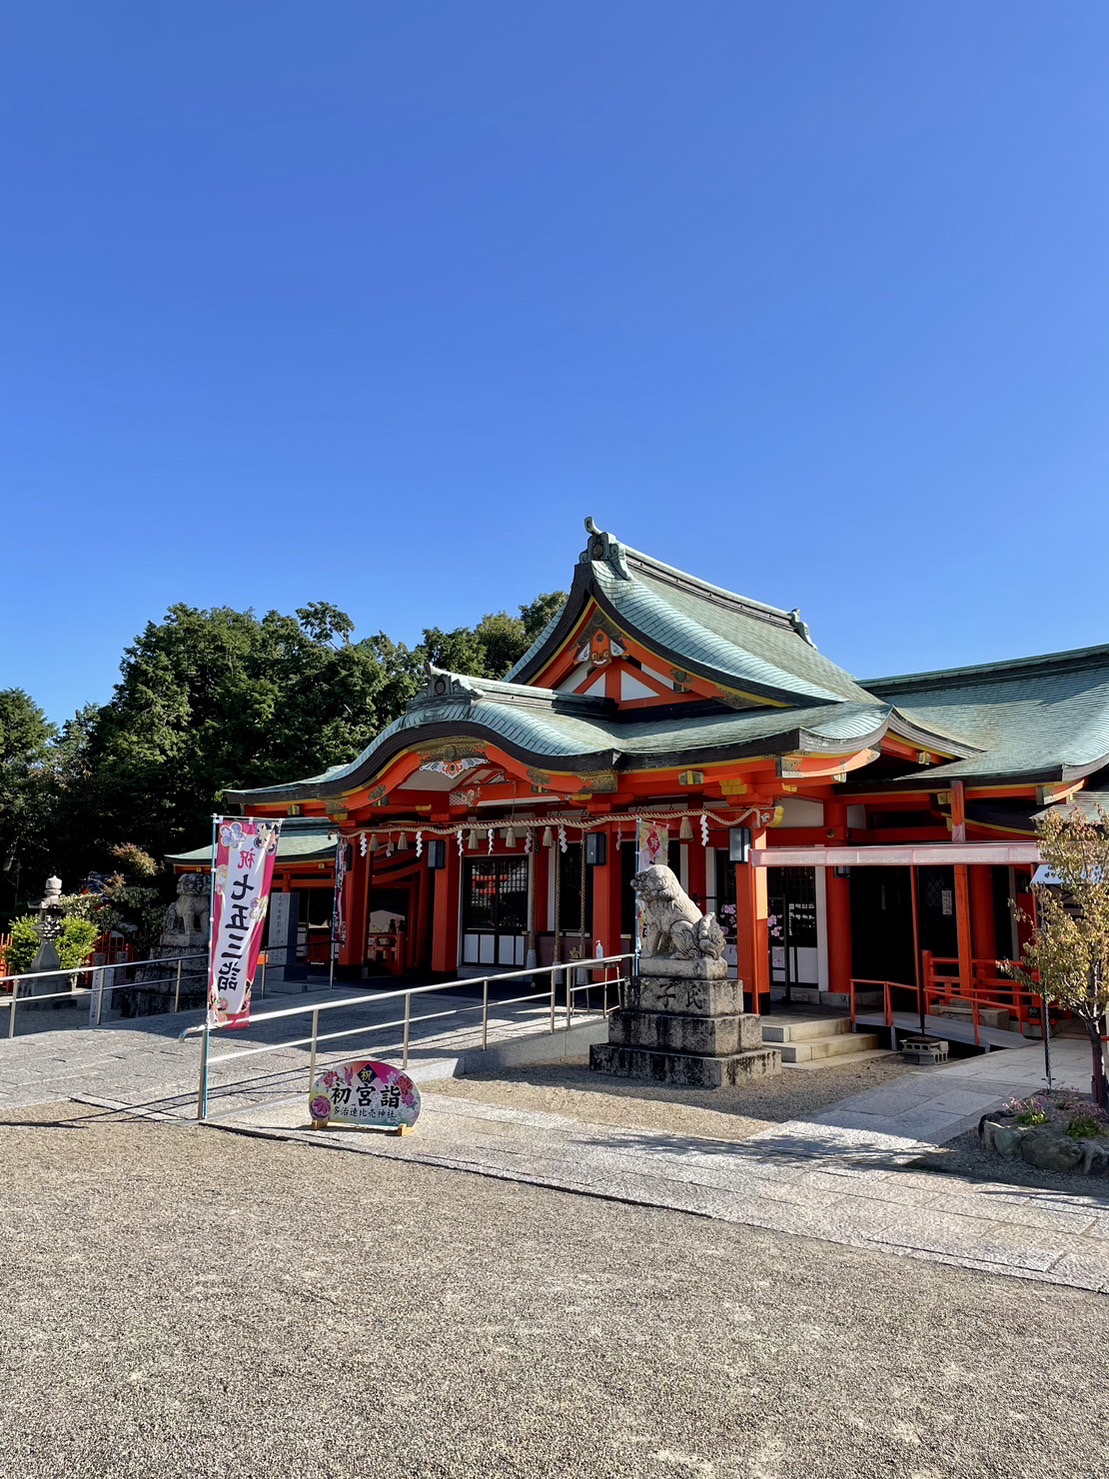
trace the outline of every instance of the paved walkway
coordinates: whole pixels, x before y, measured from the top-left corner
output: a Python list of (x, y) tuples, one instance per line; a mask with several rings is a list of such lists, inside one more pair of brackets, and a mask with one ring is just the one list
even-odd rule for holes
[[(788, 1122), (739, 1143), (586, 1124), (564, 1117), (429, 1094), (417, 1135), (400, 1140), (368, 1132), (308, 1131), (304, 1103), (309, 1049), (302, 1043), (212, 1068), (213, 1111), (237, 1127), (376, 1156), (415, 1161), (674, 1210), (836, 1242), (1109, 1293), (1109, 1187), (1092, 1182), (1088, 1196), (961, 1180), (912, 1170), (908, 1165), (923, 1149), (943, 1143), (975, 1125), (984, 1111), (1043, 1086), (1043, 1055), (1039, 1046), (959, 1060), (945, 1068), (907, 1075), (806, 1119)], [(76, 1097), (188, 1118), (194, 1111), (200, 1044), (176, 1039), (187, 1019), (176, 1017), (96, 1030), (45, 1033), (0, 1044), (0, 1109)], [(480, 1017), (460, 1028), (455, 999), (430, 994), (420, 1000), (419, 1012), (451, 1015), (412, 1025), (412, 1069), (417, 1078), (440, 1077), (459, 1053), (480, 1042)], [(329, 1051), (347, 1057), (367, 1047), (389, 1057), (400, 1043), (397, 1004), (366, 996), (325, 1015), (328, 1031), (346, 1034)], [(1084, 1090), (1088, 1082), (1088, 1048), (1083, 1040), (1055, 1043), (1055, 1081)], [(214, 1055), (289, 1040), (287, 1019), (216, 1038)], [(493, 1007), (494, 1037), (535, 1032), (543, 1008)], [(351, 1000), (349, 990), (300, 998), (299, 1005)]]
[[(413, 1161), (676, 1210), (852, 1246), (1109, 1293), (1109, 1187), (1092, 1182), (1089, 1196), (946, 1177), (910, 1169), (909, 1161), (976, 1125), (982, 1113), (1009, 1098), (1043, 1088), (1042, 1049), (1031, 1048), (958, 1061), (946, 1068), (908, 1076), (840, 1103), (809, 1120), (788, 1122), (739, 1143), (588, 1125), (566, 1117), (429, 1094), (417, 1133), (402, 1140), (363, 1131), (310, 1132), (301, 1106), (250, 1112), (238, 1124), (373, 1156)], [(1056, 1045), (1056, 1083), (1085, 1088), (1088, 1049), (1083, 1041)]]
[[(180, 1040), (182, 1032), (201, 1023), (200, 1011), (90, 1028), (86, 1027), (21, 1033), (11, 1040), (0, 1039), (0, 1110), (80, 1096), (93, 1096), (132, 1107), (144, 1106), (188, 1115), (194, 1111), (199, 1078), (201, 1037)], [(404, 1039), (402, 998), (381, 999), (379, 992), (356, 993), (348, 986), (266, 1000), (249, 1028), (211, 1035), (210, 1109), (217, 1116), (272, 1099), (295, 1096), (299, 1102), (306, 1092), (310, 1058), (311, 1017), (307, 1014), (273, 1019), (273, 1013), (320, 1006), (320, 1039), (337, 1034), (337, 1040), (321, 1041), (318, 1064), (367, 1052), (398, 1062)], [(432, 993), (413, 998), (409, 1070), (417, 1081), (452, 1075), (459, 1056), (481, 1048), (481, 1002), (467, 997)], [(536, 1005), (489, 1003), (489, 1041), (500, 1045), (550, 1028), (549, 998), (537, 993)], [(225, 1057), (265, 1046), (276, 1050), (220, 1061)], [(556, 1019), (560, 1028), (565, 1016), (560, 1007)]]

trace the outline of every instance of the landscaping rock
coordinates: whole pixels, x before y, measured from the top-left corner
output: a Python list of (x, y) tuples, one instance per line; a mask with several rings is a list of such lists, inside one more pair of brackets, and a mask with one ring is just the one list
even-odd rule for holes
[(1100, 1141), (1088, 1141), (1082, 1142), (1084, 1150), (1084, 1159), (1080, 1169), (1083, 1174), (1104, 1177), (1109, 1176), (1109, 1146)]
[(991, 1124), (991, 1148), (1008, 1159), (1020, 1155), (1022, 1143), (1029, 1133), (1028, 1128), (1013, 1124)]
[(1063, 1135), (1040, 1129), (1026, 1134), (1020, 1145), (1020, 1154), (1030, 1164), (1040, 1169), (1061, 1172), (1071, 1172), (1079, 1170), (1084, 1157), (1084, 1143)]
[(1086, 1139), (1076, 1139), (1067, 1134), (1065, 1123), (1028, 1126), (1020, 1125), (1014, 1115), (996, 1113), (982, 1117), (977, 1133), (983, 1146), (1006, 1159), (1021, 1159), (1038, 1169), (1057, 1173), (1109, 1177), (1109, 1136)]

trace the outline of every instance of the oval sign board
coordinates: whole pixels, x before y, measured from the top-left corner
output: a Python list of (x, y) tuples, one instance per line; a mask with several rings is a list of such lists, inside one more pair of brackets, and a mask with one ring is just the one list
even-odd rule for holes
[(309, 1111), (315, 1128), (331, 1124), (356, 1125), (383, 1128), (401, 1132), (414, 1126), (420, 1111), (420, 1095), (416, 1085), (407, 1074), (393, 1066), (373, 1060), (357, 1060), (331, 1067), (318, 1075), (309, 1096)]

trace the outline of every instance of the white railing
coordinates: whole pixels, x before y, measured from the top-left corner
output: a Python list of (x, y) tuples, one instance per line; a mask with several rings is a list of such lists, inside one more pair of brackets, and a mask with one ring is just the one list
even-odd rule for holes
[[(89, 1007), (89, 1026), (101, 1026), (104, 1010), (104, 997), (110, 998), (115, 991), (131, 987), (156, 989), (161, 986), (173, 989), (173, 1012), (179, 1011), (184, 962), (207, 962), (207, 952), (98, 965), (86, 965), (49, 971), (29, 972), (0, 976), (0, 1007), (8, 1009), (7, 1038), (14, 1038), (18, 1007), (32, 1008), (46, 1002), (65, 1001), (72, 1005)], [(126, 979), (123, 974), (151, 966), (169, 970), (168, 974), (140, 980)], [(61, 980), (67, 981), (67, 989), (59, 991), (38, 991), (35, 983), (49, 984)], [(88, 977), (87, 985), (78, 984), (78, 977)], [(199, 965), (188, 975), (202, 973)]]
[[(197, 1036), (201, 1039), (196, 1119), (207, 1120), (210, 1068), (246, 1058), (294, 1048), (309, 1048), (308, 1088), (314, 1086), (319, 1045), (355, 1036), (365, 1036), (391, 1029), (401, 1029), (402, 1068), (408, 1068), (413, 1025), (458, 1016), (468, 1012), (481, 1012), (481, 1051), (487, 1050), (489, 1033), (490, 983), (550, 977), (547, 990), (493, 1002), (498, 1009), (524, 1003), (534, 1005), (549, 996), (549, 1033), (569, 1029), (573, 1022), (575, 994), (591, 991), (602, 993), (601, 1014), (606, 1016), (620, 1004), (620, 987), (627, 981), (624, 964), (634, 959), (633, 953), (623, 954), (499, 973), (489, 976), (379, 992), (251, 1015), (250, 1027), (311, 1015), (310, 1035), (211, 1055), (211, 1035), (227, 1029), (224, 1025), (210, 1026), (207, 1022), (185, 1029), (180, 1039)], [(404, 1000), (404, 1014), (389, 1021), (378, 1021), (323, 1034), (319, 1033), (321, 1013), (364, 1008), (392, 1000)], [(481, 986), (482, 1002), (461, 1002), (448, 1010), (412, 1015), (412, 999), (428, 995), (440, 995), (458, 988), (471, 991)], [(604, 972), (604, 979), (574, 984), (572, 976), (582, 973)], [(559, 1004), (560, 976), (564, 1001)]]

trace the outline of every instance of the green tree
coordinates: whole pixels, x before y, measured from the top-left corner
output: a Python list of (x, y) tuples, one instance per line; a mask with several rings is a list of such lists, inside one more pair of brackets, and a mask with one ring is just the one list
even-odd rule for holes
[(50, 834), (55, 779), (51, 744), (57, 732), (38, 705), (21, 689), (0, 690), (0, 868), (10, 888), (13, 906), (20, 886), (44, 871), (49, 862)]
[[(14, 711), (41, 721), (27, 726), (25, 771), (32, 776), (22, 834), (38, 838), (37, 850), (25, 844), (24, 876), (37, 876), (49, 860), (76, 886), (91, 871), (116, 870), (121, 843), (160, 858), (203, 839), (225, 790), (276, 784), (309, 776), (356, 757), (422, 687), (426, 661), (476, 676), (503, 677), (564, 602), (564, 594), (551, 592), (520, 608), (520, 614), (489, 613), (473, 628), (429, 629), (415, 651), (381, 633), (354, 641), (354, 623), (344, 611), (327, 602), (310, 602), (294, 615), (173, 605), (161, 622), (150, 622), (123, 655), (120, 679), (108, 704), (83, 708), (56, 734), (25, 694)], [(157, 878), (117, 880), (117, 904), (128, 887), (128, 909), (154, 918), (154, 904), (139, 911), (139, 893), (160, 897)], [(4, 841), (4, 799), (0, 796), (0, 846)], [(13, 784), (4, 794), (22, 795)]]
[(422, 681), (417, 656), (380, 634), (354, 643), (350, 617), (326, 603), (315, 603), (290, 617), (271, 610), (262, 617), (225, 607), (206, 610), (176, 604), (162, 623), (150, 623), (124, 655), (120, 680), (109, 703), (100, 710), (85, 743), (77, 732), (70, 736), (73, 761), (87, 773), (95, 800), (95, 824), (101, 849), (125, 839), (158, 857), (194, 842), (207, 831), (209, 818), (227, 788), (265, 785), (309, 775), (353, 757), (403, 706)]
[(1037, 905), (1037, 921), (1022, 916), (1033, 928), (1032, 939), (1025, 944), (1021, 962), (1001, 966), (1032, 990), (1043, 991), (1048, 1000), (1074, 1013), (1086, 1030), (1091, 1045), (1093, 1094), (1100, 1107), (1109, 1108), (1109, 1081), (1106, 1062), (1106, 1015), (1109, 1011), (1109, 819), (1099, 807), (1096, 819), (1085, 818), (1076, 806), (1068, 817), (1051, 810), (1037, 825), (1041, 856), (1057, 878), (1057, 883), (1032, 885)]
[(438, 628), (425, 629), (418, 653), (427, 661), (460, 674), (495, 679), (503, 678), (530, 646), (549, 621), (566, 602), (565, 592), (543, 594), (532, 602), (519, 608), (520, 616), (510, 616), (507, 612), (489, 613), (474, 628), (462, 627), (446, 632)]

